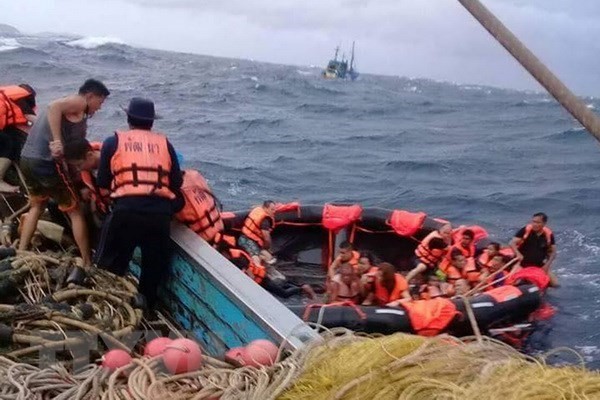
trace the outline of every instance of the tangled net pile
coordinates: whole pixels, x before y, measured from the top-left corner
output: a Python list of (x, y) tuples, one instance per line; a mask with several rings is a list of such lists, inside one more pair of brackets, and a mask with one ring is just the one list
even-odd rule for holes
[[(69, 273), (80, 264), (80, 259), (68, 255), (42, 254), (20, 252), (19, 257), (11, 257), (0, 261), (0, 352), (9, 358), (34, 364), (39, 364), (38, 354), (51, 354), (64, 360), (68, 359), (73, 360), (75, 355), (68, 350), (80, 343), (101, 339), (106, 346), (129, 349), (119, 340), (135, 330), (140, 324), (142, 317), (142, 311), (133, 307), (130, 303), (137, 293), (134, 282), (99, 269), (87, 270), (87, 276), (80, 286), (66, 283)], [(100, 345), (98, 356), (104, 350)]]
[(199, 371), (178, 375), (167, 375), (160, 359), (137, 358), (129, 365), (110, 372), (94, 364), (72, 376), (62, 367), (39, 369), (0, 358), (0, 399), (101, 399), (105, 400), (128, 399), (176, 400), (229, 399), (257, 400), (382, 399), (549, 399), (600, 399), (600, 374), (578, 367), (554, 367), (546, 365), (544, 361), (525, 356), (505, 345), (490, 339), (476, 340), (469, 338), (461, 340), (448, 336), (429, 338), (403, 334), (380, 337), (365, 337), (343, 329), (324, 332), (323, 340), (311, 343), (272, 366), (259, 368), (248, 367), (236, 368), (224, 362), (208, 357), (204, 357), (204, 367)]

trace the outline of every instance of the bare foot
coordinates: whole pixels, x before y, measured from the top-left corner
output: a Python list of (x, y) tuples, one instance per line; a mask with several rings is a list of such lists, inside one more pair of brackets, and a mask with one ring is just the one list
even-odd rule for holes
[(311, 300), (314, 300), (316, 298), (316, 294), (310, 285), (306, 284), (305, 284), (301, 286), (302, 289), (307, 295)]
[(19, 192), (19, 188), (18, 186), (14, 186), (9, 184), (4, 181), (0, 181), (0, 192), (9, 193), (15, 193)]

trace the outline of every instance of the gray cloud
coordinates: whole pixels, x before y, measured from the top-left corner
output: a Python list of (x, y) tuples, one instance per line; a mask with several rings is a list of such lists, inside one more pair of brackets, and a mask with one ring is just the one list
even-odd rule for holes
[[(536, 84), (455, 0), (329, 0), (300, 2), (296, 0), (114, 0), (62, 1), (30, 0), (26, 5), (14, 2), (2, 5), (10, 10), (0, 20), (29, 31), (57, 30), (89, 35), (117, 36), (130, 43), (157, 48), (303, 65), (325, 63), (338, 42), (348, 48), (353, 39), (358, 42), (358, 66), (365, 72), (424, 77), (461, 82), (480, 83), (519, 88), (539, 88)], [(486, 4), (554, 71), (579, 93), (594, 94), (600, 93), (600, 78), (596, 70), (600, 44), (596, 39), (600, 34), (600, 3), (596, 0), (486, 0)], [(25, 20), (19, 17), (24, 11), (29, 15)]]

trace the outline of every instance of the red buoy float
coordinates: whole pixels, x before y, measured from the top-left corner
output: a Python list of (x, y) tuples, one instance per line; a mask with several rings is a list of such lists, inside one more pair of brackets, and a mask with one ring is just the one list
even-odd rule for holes
[(131, 363), (132, 359), (131, 355), (127, 351), (120, 349), (114, 349), (109, 351), (103, 356), (102, 361), (102, 366), (107, 369), (111, 370), (115, 370), (121, 367), (123, 367)]
[(233, 365), (237, 366), (241, 366), (245, 365), (244, 358), (245, 348), (243, 347), (236, 347), (231, 349), (226, 352), (224, 357), (226, 361)]
[(247, 345), (242, 355), (243, 360), (245, 365), (258, 367), (263, 366), (269, 366), (274, 364), (277, 360), (278, 348), (275, 344), (268, 340), (263, 339), (259, 339), (253, 341)]
[(169, 344), (166, 347), (163, 353), (163, 361), (166, 368), (173, 374), (178, 374), (190, 372), (197, 370), (202, 366), (202, 353), (198, 344), (192, 340), (183, 338), (174, 340)]
[(163, 354), (167, 346), (173, 342), (173, 340), (167, 337), (159, 337), (154, 339), (147, 343), (144, 349), (144, 356), (155, 357)]

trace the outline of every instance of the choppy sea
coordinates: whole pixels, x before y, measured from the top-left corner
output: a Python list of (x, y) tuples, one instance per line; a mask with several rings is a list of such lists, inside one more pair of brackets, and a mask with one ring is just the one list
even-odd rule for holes
[[(557, 316), (534, 337), (534, 352), (565, 345), (579, 351), (592, 368), (600, 368), (600, 226), (600, 145), (547, 94), (393, 76), (362, 75), (357, 82), (321, 80), (319, 67), (298, 67), (135, 48), (111, 38), (85, 38), (48, 34), (32, 36), (14, 34), (0, 39), (0, 84), (28, 82), (37, 90), (41, 107), (53, 98), (74, 92), (88, 76), (104, 80), (112, 94), (101, 111), (90, 121), (89, 136), (101, 140), (126, 125), (121, 107), (133, 96), (147, 96), (156, 102), (157, 112), (164, 117), (155, 126), (166, 134), (185, 159), (186, 167), (201, 170), (228, 210), (242, 209), (265, 199), (319, 204), (330, 201), (359, 202), (364, 205), (420, 211), (461, 224), (481, 224), (497, 239), (505, 242), (538, 211), (546, 212), (557, 239), (559, 255), (554, 265), (562, 286), (550, 292), (548, 299), (557, 309)], [(583, 98), (589, 108), (600, 107), (600, 99)]]

